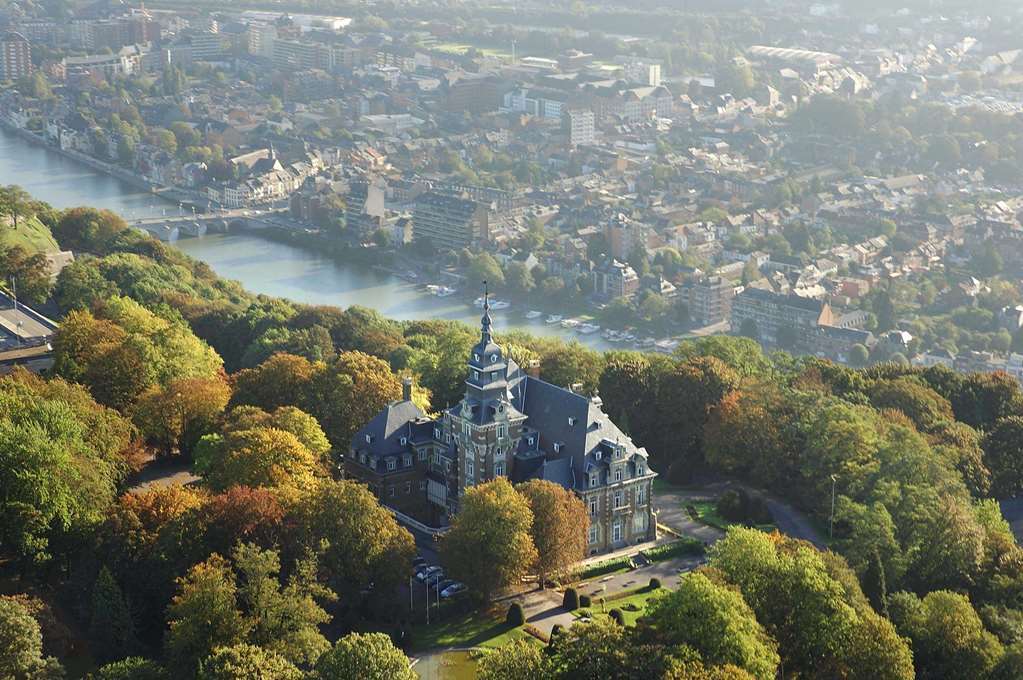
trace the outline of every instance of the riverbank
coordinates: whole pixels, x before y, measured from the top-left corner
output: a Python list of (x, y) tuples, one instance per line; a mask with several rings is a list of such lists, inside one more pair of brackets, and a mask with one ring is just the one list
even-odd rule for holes
[(38, 146), (95, 170), (131, 186), (153, 194), (170, 203), (178, 203), (186, 205), (205, 208), (205, 202), (201, 201), (199, 196), (178, 187), (156, 184), (133, 172), (74, 150), (66, 149), (51, 143), (43, 136), (16, 125), (4, 117), (0, 116), (0, 126), (32, 145)]

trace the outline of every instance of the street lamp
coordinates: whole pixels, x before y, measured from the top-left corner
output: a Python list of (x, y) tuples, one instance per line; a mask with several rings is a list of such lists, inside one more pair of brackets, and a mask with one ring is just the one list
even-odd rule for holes
[(829, 539), (833, 539), (835, 504), (835, 498), (837, 475), (833, 474), (830, 477), (832, 483), (831, 504)]

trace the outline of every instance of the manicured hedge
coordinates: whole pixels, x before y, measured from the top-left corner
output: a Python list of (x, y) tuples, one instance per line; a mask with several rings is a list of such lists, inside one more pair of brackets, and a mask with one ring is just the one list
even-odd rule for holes
[(702, 543), (696, 539), (684, 538), (668, 544), (664, 544), (644, 551), (644, 555), (652, 562), (657, 562), (681, 556), (694, 556), (704, 554), (704, 547)]

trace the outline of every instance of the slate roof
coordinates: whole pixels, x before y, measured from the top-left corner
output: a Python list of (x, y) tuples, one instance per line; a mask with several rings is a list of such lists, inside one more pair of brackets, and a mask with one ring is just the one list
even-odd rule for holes
[[(364, 451), (369, 454), (378, 456), (397, 455), (407, 450), (407, 446), (402, 446), (400, 440), (402, 436), (411, 437), (413, 433), (413, 424), (424, 416), (422, 410), (411, 401), (397, 401), (390, 404), (358, 431), (352, 441), (352, 449), (358, 452)], [(371, 441), (366, 443), (366, 435), (370, 435)]]

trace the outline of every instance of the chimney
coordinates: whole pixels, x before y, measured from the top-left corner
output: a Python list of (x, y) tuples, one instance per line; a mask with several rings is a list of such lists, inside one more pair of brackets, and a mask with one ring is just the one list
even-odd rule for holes
[(532, 359), (528, 361), (526, 370), (526, 374), (530, 377), (534, 379), (540, 379), (540, 360)]
[(407, 376), (402, 379), (402, 395), (403, 401), (411, 401), (412, 397), (412, 393), (413, 381), (412, 377)]

